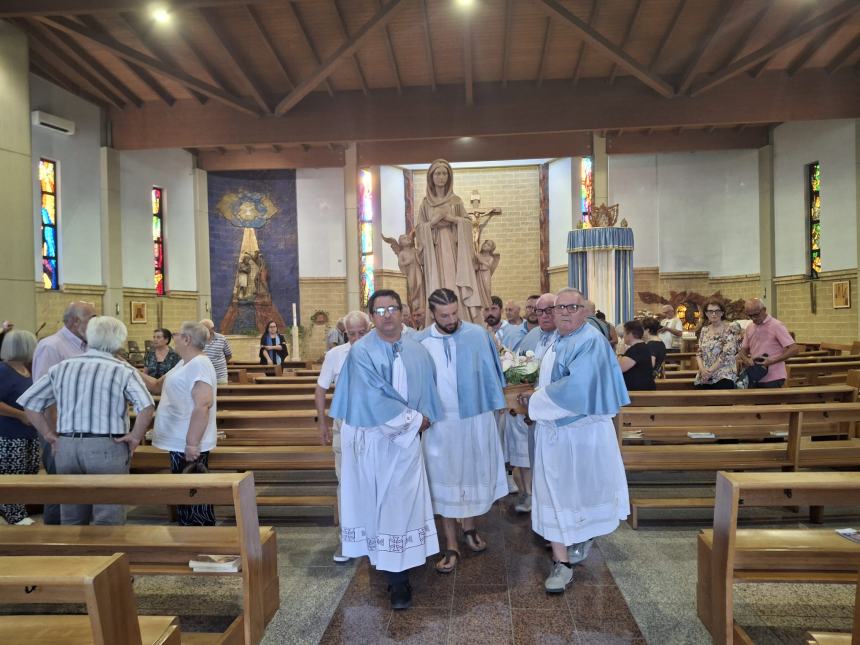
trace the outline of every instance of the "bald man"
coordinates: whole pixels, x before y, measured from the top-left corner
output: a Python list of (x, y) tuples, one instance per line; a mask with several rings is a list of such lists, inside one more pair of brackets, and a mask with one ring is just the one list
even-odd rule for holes
[(750, 387), (763, 388), (778, 388), (784, 386), (787, 375), (785, 361), (799, 352), (800, 348), (791, 336), (783, 323), (769, 315), (766, 308), (760, 299), (756, 298), (745, 301), (745, 312), (753, 324), (746, 327), (740, 353), (741, 359), (746, 365), (758, 364), (768, 368), (767, 372), (759, 381), (750, 384)]
[(521, 305), (513, 300), (508, 300), (504, 307), (506, 319), (508, 324), (518, 325), (522, 324), (521, 309)]

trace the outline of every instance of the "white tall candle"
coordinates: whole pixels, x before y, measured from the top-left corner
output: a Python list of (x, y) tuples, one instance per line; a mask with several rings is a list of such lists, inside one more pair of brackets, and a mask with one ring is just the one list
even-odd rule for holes
[(301, 361), (299, 338), (299, 322), (297, 318), (297, 312), (296, 303), (292, 303), (292, 328), (291, 341), (292, 349), (291, 353), (293, 361)]

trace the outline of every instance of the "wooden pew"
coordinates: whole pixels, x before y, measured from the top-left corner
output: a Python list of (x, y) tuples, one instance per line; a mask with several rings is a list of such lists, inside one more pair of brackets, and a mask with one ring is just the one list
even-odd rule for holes
[(707, 405), (750, 405), (788, 403), (792, 404), (838, 402), (853, 402), (857, 400), (857, 389), (848, 385), (829, 385), (823, 386), (794, 388), (725, 390), (662, 390), (646, 392), (642, 391), (629, 392), (632, 407), (688, 406)]
[[(311, 412), (316, 415), (314, 394), (257, 395), (253, 394), (231, 395), (221, 394), (221, 388), (219, 388), (217, 399), (218, 412), (225, 411), (242, 412), (265, 411), (286, 411), (286, 410)], [(333, 394), (329, 393), (325, 396), (327, 404), (331, 403)]]
[(259, 383), (239, 384), (230, 383), (226, 384), (218, 385), (217, 391), (218, 397), (225, 396), (254, 395), (266, 396), (273, 395), (301, 395), (314, 394), (316, 385), (315, 381), (313, 382), (305, 382), (272, 384), (264, 382)]
[(797, 473), (733, 473), (719, 472), (717, 478), (716, 497), (713, 530), (699, 533), (699, 578), (697, 588), (697, 605), (699, 617), (712, 634), (713, 643), (752, 642), (733, 619), (733, 582), (808, 582), (855, 583), (860, 567), (860, 545), (839, 536), (831, 529), (737, 529), (738, 511), (741, 506), (748, 507), (803, 505), (852, 506), (860, 499), (860, 473), (807, 472)]
[(198, 475), (6, 475), (0, 478), (0, 503), (45, 504), (84, 504), (169, 505), (204, 504), (233, 506), (237, 526), (197, 527), (155, 525), (87, 526), (62, 525), (0, 526), (0, 554), (36, 556), (51, 555), (111, 555), (121, 551), (127, 555), (133, 575), (194, 575), (187, 561), (199, 554), (224, 554), (241, 556), (242, 572), (223, 575), (240, 576), (242, 580), (243, 612), (217, 640), (226, 644), (240, 643), (255, 645), (261, 641), (266, 625), (280, 606), (276, 537), (272, 527), (259, 527), (253, 476), (249, 474), (220, 474)]
[[(716, 406), (676, 407), (624, 407), (615, 420), (625, 468), (628, 472), (665, 471), (700, 471), (770, 469), (796, 470), (802, 467), (860, 466), (860, 439), (849, 432), (860, 419), (860, 403), (809, 403), (796, 404)], [(637, 529), (640, 509), (691, 508), (707, 508), (714, 502), (708, 498), (636, 498), (631, 499), (630, 527)], [(813, 441), (809, 434), (835, 435), (834, 426), (845, 430), (841, 438)], [(686, 436), (689, 431), (714, 433), (714, 438), (693, 439)], [(650, 445), (629, 445), (631, 441), (662, 442)], [(721, 439), (729, 439), (738, 443), (715, 443)]]
[(855, 341), (850, 344), (845, 344), (824, 342), (820, 343), (820, 349), (831, 352), (835, 355), (844, 354), (860, 354), (860, 341)]
[(263, 365), (258, 363), (244, 362), (232, 362), (228, 364), (228, 370), (229, 368), (244, 370), (247, 374), (255, 376), (262, 376), (266, 375), (279, 376), (283, 375), (284, 371), (283, 365)]
[(286, 375), (282, 376), (273, 377), (265, 376), (254, 376), (252, 380), (248, 381), (258, 384), (313, 384), (317, 383), (318, 375), (297, 376), (295, 375)]
[(838, 356), (826, 355), (806, 356), (798, 355), (787, 359), (786, 365), (820, 363), (833, 363), (856, 362), (860, 359), (857, 355), (840, 355)]
[(0, 602), (7, 604), (39, 604), (80, 603), (86, 605), (87, 615), (0, 615), (0, 641), (6, 645), (18, 644), (37, 645), (44, 643), (111, 645), (180, 645), (180, 633), (176, 616), (138, 616), (128, 560), (124, 554), (118, 553), (111, 556), (0, 556)]
[(798, 386), (819, 385), (828, 381), (838, 380), (842, 382), (846, 382), (848, 370), (860, 369), (860, 360), (856, 361), (845, 361), (814, 363), (793, 363), (786, 364), (787, 372), (786, 384), (790, 386)]
[(860, 640), (860, 574), (857, 575), (857, 584), (855, 592), (855, 602), (852, 631), (851, 633), (824, 632), (816, 631), (807, 633), (806, 638), (806, 645), (856, 645)]

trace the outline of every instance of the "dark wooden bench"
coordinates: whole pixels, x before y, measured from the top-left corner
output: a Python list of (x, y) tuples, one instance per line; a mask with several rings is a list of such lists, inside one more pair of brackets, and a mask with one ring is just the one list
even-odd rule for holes
[(128, 559), (123, 553), (109, 556), (0, 556), (0, 602), (9, 605), (77, 603), (86, 605), (87, 615), (0, 615), (0, 641), (6, 645), (19, 644), (35, 645), (52, 642), (67, 645), (87, 644), (102, 645), (180, 645), (180, 633), (176, 616), (138, 616)]
[(0, 502), (31, 504), (87, 504), (166, 505), (207, 504), (232, 506), (237, 526), (197, 527), (154, 525), (95, 526), (0, 526), (0, 554), (33, 556), (54, 555), (110, 555), (121, 552), (127, 555), (133, 575), (194, 575), (187, 562), (199, 554), (240, 555), (243, 571), (224, 575), (239, 576), (242, 580), (243, 614), (232, 623), (225, 634), (210, 636), (218, 642), (256, 645), (262, 638), (266, 625), (280, 606), (276, 537), (272, 527), (259, 527), (253, 475), (220, 473), (200, 475), (7, 475), (0, 478)]
[(860, 564), (860, 545), (839, 536), (831, 529), (737, 529), (739, 507), (794, 506), (854, 506), (860, 498), (860, 473), (807, 472), (797, 473), (731, 473), (719, 472), (717, 478), (716, 497), (713, 530), (701, 532), (698, 539), (699, 576), (697, 588), (697, 605), (699, 617), (711, 633), (714, 643), (751, 642), (743, 630), (733, 622), (733, 594), (735, 582), (803, 582), (856, 583)]
[(786, 383), (790, 386), (810, 386), (835, 382), (847, 382), (847, 371), (860, 369), (860, 360), (856, 361), (844, 361), (813, 363), (801, 363), (787, 364), (787, 378)]

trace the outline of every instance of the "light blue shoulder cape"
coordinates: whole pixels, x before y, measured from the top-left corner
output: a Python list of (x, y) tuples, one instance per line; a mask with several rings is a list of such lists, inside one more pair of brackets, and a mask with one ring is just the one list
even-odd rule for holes
[[(460, 418), (464, 419), (486, 412), (504, 408), (506, 404), (502, 389), (506, 383), (494, 342), (487, 330), (475, 324), (463, 321), (452, 336), (456, 348), (458, 401)], [(415, 339), (420, 342), (431, 336), (432, 325), (419, 332)]]
[(524, 320), (520, 325), (509, 325), (505, 327), (500, 341), (503, 346), (514, 352), (519, 351), (519, 346), (527, 334), (528, 333), (527, 322)]
[[(384, 342), (374, 329), (353, 345), (341, 370), (330, 411), (330, 416), (357, 427), (371, 427), (381, 425), (400, 414), (408, 407), (435, 421), (442, 418), (441, 402), (438, 397), (434, 362), (426, 349), (411, 337), (403, 337), (395, 344)], [(396, 348), (399, 352), (407, 375), (408, 395), (406, 400), (393, 388), (392, 379)]]
[(580, 328), (558, 339), (555, 346), (556, 357), (551, 377), (551, 383), (546, 388), (546, 393), (555, 404), (572, 412), (572, 416), (555, 421), (557, 426), (563, 426), (587, 415), (616, 415), (621, 406), (629, 404), (630, 400), (619, 364), (613, 349), (602, 334), (589, 324), (583, 324)]

